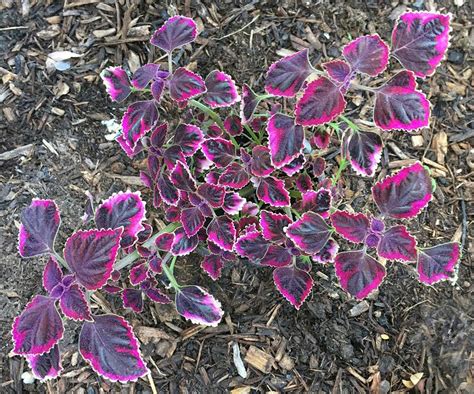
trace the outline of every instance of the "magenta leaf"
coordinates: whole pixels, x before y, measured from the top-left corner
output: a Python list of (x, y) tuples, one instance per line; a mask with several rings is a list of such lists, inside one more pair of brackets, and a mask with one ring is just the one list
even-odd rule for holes
[(241, 189), (247, 185), (250, 180), (250, 178), (246, 170), (238, 163), (234, 162), (229, 165), (220, 176), (218, 182), (220, 185), (228, 187), (234, 189)]
[(162, 266), (162, 259), (156, 255), (153, 256), (153, 257), (149, 259), (148, 263), (150, 270), (154, 273), (161, 274), (163, 269)]
[(196, 23), (190, 18), (178, 15), (170, 18), (154, 33), (150, 41), (151, 44), (167, 52), (171, 52), (175, 49), (185, 45), (194, 41), (198, 33)]
[(202, 288), (197, 286), (187, 286), (185, 287), (181, 287), (176, 294), (175, 303), (178, 313), (190, 321), (194, 324), (198, 324), (210, 326), (216, 326), (221, 321), (223, 314), (220, 302)]
[(64, 250), (64, 257), (70, 269), (75, 275), (77, 281), (88, 290), (95, 290), (103, 286), (110, 277), (117, 254), (120, 247), (120, 242), (123, 229), (119, 228), (117, 229), (78, 231), (67, 239)]
[(131, 92), (131, 86), (129, 78), (125, 70), (120, 67), (108, 67), (101, 72), (100, 76), (112, 101), (120, 102), (125, 100), (129, 96)]
[(223, 72), (216, 70), (212, 70), (205, 79), (205, 84), (207, 91), (203, 99), (205, 103), (209, 105), (212, 108), (223, 107), (227, 107), (232, 105), (240, 100), (235, 83), (229, 75)]
[(307, 191), (302, 194), (301, 207), (301, 212), (306, 212), (310, 211), (319, 214), (325, 218), (327, 217), (329, 210), (331, 206), (331, 192), (327, 189), (321, 188), (316, 191), (310, 190)]
[(187, 124), (179, 124), (175, 131), (173, 140), (174, 144), (179, 145), (184, 155), (188, 157), (194, 155), (199, 148), (204, 139), (203, 133), (199, 127), (193, 125)]
[(305, 49), (292, 55), (286, 56), (271, 65), (267, 73), (265, 83), (265, 89), (267, 92), (276, 96), (290, 97), (294, 97), (303, 86), (306, 79), (312, 72), (311, 66), (308, 60), (308, 49)]
[(390, 260), (409, 261), (416, 261), (417, 256), (416, 245), (416, 240), (408, 231), (405, 226), (399, 225), (390, 228), (383, 233), (377, 248), (377, 252), (379, 256)]
[(196, 189), (196, 182), (192, 176), (188, 167), (185, 163), (178, 161), (175, 166), (171, 172), (170, 178), (175, 187), (181, 190), (188, 192), (194, 192)]
[(147, 132), (151, 130), (160, 117), (154, 100), (147, 100), (145, 101), (137, 101), (129, 106), (122, 119), (122, 135), (126, 143), (132, 151), (136, 148), (139, 141)]
[(284, 267), (276, 268), (273, 273), (274, 282), (277, 288), (284, 297), (298, 310), (299, 310), (301, 306), (310, 293), (314, 283), (312, 278), (309, 273), (294, 266)]
[(73, 284), (65, 290), (60, 299), (60, 307), (65, 316), (71, 319), (78, 321), (87, 320), (92, 321), (91, 312), (84, 293), (77, 284)]
[(142, 223), (145, 218), (145, 204), (141, 198), (140, 192), (131, 192), (127, 191), (114, 194), (102, 203), (97, 209), (95, 215), (95, 220), (96, 224), (99, 229), (116, 229), (123, 226), (123, 231), (121, 241), (121, 246), (124, 247), (132, 246), (138, 239), (137, 234), (145, 228)]
[(33, 257), (54, 251), (54, 243), (60, 224), (60, 214), (57, 206), (53, 200), (49, 200), (33, 199), (29, 207), (24, 210), (21, 215), (21, 223), (19, 233), (19, 243), (18, 247), (21, 257)]
[(270, 243), (264, 239), (260, 232), (256, 231), (249, 231), (237, 239), (235, 246), (235, 250), (240, 256), (245, 257), (251, 260), (261, 260), (265, 255), (270, 246)]
[(301, 154), (294, 159), (288, 164), (287, 164), (280, 169), (287, 175), (291, 177), (292, 176), (297, 173), (303, 168), (306, 161), (305, 155)]
[(389, 176), (378, 182), (372, 187), (372, 194), (375, 201), (382, 214), (390, 216), (398, 219), (414, 217), (428, 204), (432, 197), (432, 183), (428, 172), (419, 161), (413, 164), (400, 170), (392, 176)]
[(157, 180), (156, 188), (157, 188), (159, 195), (164, 202), (169, 205), (176, 206), (180, 198), (178, 190), (173, 184), (167, 176), (161, 173)]
[(352, 132), (347, 143), (347, 150), (352, 167), (359, 175), (364, 176), (372, 177), (375, 173), (377, 165), (380, 161), (383, 144), (380, 135), (374, 132), (360, 131)]
[(426, 284), (431, 285), (440, 281), (449, 279), (453, 277), (455, 272), (455, 268), (459, 261), (461, 254), (459, 244), (456, 242), (451, 242), (424, 249), (418, 250), (417, 269), (420, 281)]
[(180, 227), (174, 232), (174, 236), (172, 244), (170, 250), (173, 256), (182, 256), (187, 255), (193, 251), (197, 247), (199, 240), (197, 236), (188, 237), (184, 229)]
[(144, 304), (142, 291), (138, 289), (126, 288), (128, 289), (123, 290), (121, 297), (123, 302), (123, 306), (132, 310), (137, 313), (142, 312)]
[(222, 249), (228, 251), (232, 251), (233, 249), (236, 237), (236, 229), (233, 221), (227, 216), (217, 216), (210, 222), (207, 228), (208, 240), (212, 242), (218, 246)]
[(124, 135), (125, 134), (120, 134), (116, 139), (120, 146), (130, 159), (134, 157), (144, 149), (143, 144), (142, 146), (141, 140), (139, 140), (134, 148), (129, 147), (129, 143)]
[(340, 283), (341, 287), (350, 294), (358, 299), (364, 298), (377, 289), (385, 276), (386, 272), (384, 266), (360, 249), (359, 251), (351, 251), (339, 253), (335, 259), (335, 271)]
[(316, 157), (313, 161), (312, 166), (312, 170), (315, 177), (320, 177), (324, 172), (326, 168), (326, 162), (324, 158), (320, 157)]
[(295, 185), (298, 190), (302, 193), (303, 193), (313, 188), (313, 184), (311, 178), (308, 174), (304, 173), (298, 176), (295, 181)]
[(257, 188), (256, 194), (259, 199), (268, 204), (274, 207), (284, 207), (290, 205), (290, 199), (289, 192), (286, 190), (284, 181), (273, 177), (267, 177), (265, 178), (260, 178), (260, 182)]
[(408, 12), (401, 15), (394, 28), (392, 34), (392, 55), (407, 69), (412, 71), (419, 77), (424, 78), (433, 74), (444, 56), (449, 44), (450, 18), (450, 14), (443, 14), (424, 12)]
[(79, 342), (79, 350), (82, 356), (91, 366), (96, 373), (112, 381), (118, 381), (122, 382), (135, 381), (139, 378), (149, 373), (140, 353), (138, 341), (133, 333), (132, 328), (124, 318), (112, 314), (93, 316), (94, 321), (84, 323), (80, 333)]
[(270, 149), (267, 147), (258, 145), (253, 147), (252, 152), (251, 162), (251, 166), (250, 166), (252, 174), (258, 177), (266, 177), (270, 175), (274, 170), (271, 162)]
[(154, 302), (161, 304), (167, 304), (171, 303), (171, 299), (165, 294), (160, 290), (157, 288), (152, 287), (145, 290), (145, 293), (147, 296), (149, 298)]
[(290, 252), (288, 248), (282, 246), (276, 245), (270, 245), (264, 257), (260, 260), (259, 264), (263, 266), (280, 267), (287, 266), (292, 263), (293, 256)]
[(323, 124), (329, 122), (342, 113), (346, 105), (346, 102), (342, 94), (339, 86), (335, 85), (332, 81), (325, 77), (321, 77), (308, 84), (302, 96), (297, 102), (295, 114), (297, 123), (304, 126), (313, 126)]
[(315, 254), (321, 250), (328, 240), (331, 234), (331, 229), (320, 215), (313, 212), (306, 212), (296, 221), (288, 226), (286, 230), (287, 235), (300, 249), (309, 254)]
[(357, 213), (353, 214), (346, 211), (342, 211), (338, 210), (331, 214), (330, 218), (333, 225), (337, 233), (347, 240), (356, 243), (362, 243), (369, 231), (370, 222), (367, 216), (361, 213)]
[(377, 126), (384, 130), (413, 130), (425, 127), (429, 124), (430, 110), (430, 104), (424, 94), (415, 88), (416, 84), (414, 75), (412, 72), (404, 70), (397, 74), (377, 90), (374, 111), (374, 121)]
[(240, 115), (243, 124), (249, 123), (252, 119), (256, 108), (261, 100), (250, 87), (245, 83), (242, 88), (242, 93), (241, 108)]
[(238, 136), (242, 134), (243, 130), (243, 128), (240, 117), (237, 115), (229, 115), (224, 121), (224, 127), (227, 133), (232, 136)]
[(271, 116), (268, 122), (267, 130), (269, 138), (269, 146), (272, 163), (275, 168), (280, 168), (290, 163), (294, 159), (301, 154), (303, 147), (304, 132), (303, 127), (294, 123), (294, 119), (291, 117), (280, 113), (276, 113)]
[(152, 63), (148, 63), (137, 69), (133, 75), (132, 80), (131, 78), (131, 83), (136, 89), (141, 90), (147, 87), (148, 85), (155, 77), (160, 68), (160, 65)]
[(330, 238), (326, 244), (325, 244), (321, 250), (312, 256), (312, 260), (319, 263), (325, 264), (334, 262), (335, 257), (339, 249), (339, 245), (338, 244), (334, 239)]
[(313, 136), (310, 141), (312, 145), (313, 145), (320, 149), (324, 149), (328, 148), (330, 142), (331, 136), (331, 134), (327, 131), (321, 128), (317, 128), (314, 132)]
[(148, 265), (143, 261), (145, 260), (138, 260), (141, 261), (141, 262), (130, 269), (129, 278), (131, 284), (135, 286), (141, 283), (147, 279), (148, 275)]
[(153, 128), (152, 132), (151, 130), (150, 140), (152, 147), (157, 148), (162, 148), (166, 140), (168, 129), (168, 124), (165, 122), (160, 124)]
[(166, 251), (170, 250), (173, 243), (174, 238), (174, 234), (172, 233), (163, 233), (158, 236), (155, 240), (155, 245), (158, 250)]
[(20, 355), (40, 355), (48, 352), (62, 339), (64, 330), (62, 321), (55, 305), (56, 299), (40, 295), (36, 295), (26, 306), (22, 313), (14, 320), (12, 332), (14, 346), (13, 353)]
[(153, 81), (153, 82), (151, 86), (151, 92), (153, 97), (155, 101), (159, 102), (161, 101), (161, 97), (165, 86), (165, 81), (161, 79), (160, 79)]
[(52, 349), (47, 353), (39, 355), (26, 355), (26, 358), (34, 376), (42, 382), (51, 379), (57, 378), (63, 369), (61, 363), (61, 357), (58, 345), (54, 345)]
[(221, 276), (221, 272), (223, 267), (223, 260), (221, 256), (217, 254), (212, 254), (205, 256), (201, 264), (201, 268), (208, 274), (211, 279), (215, 281)]
[(144, 222), (143, 224), (142, 222), (143, 229), (137, 235), (138, 241), (136, 241), (140, 244), (142, 244), (148, 240), (151, 236), (153, 232), (153, 227), (149, 224)]
[(348, 44), (343, 48), (343, 55), (350, 64), (352, 69), (354, 71), (372, 76), (376, 76), (384, 71), (388, 64), (389, 52), (389, 46), (376, 34), (374, 35), (368, 35), (359, 37)]
[(349, 64), (342, 60), (334, 60), (321, 64), (326, 71), (331, 79), (335, 82), (344, 83), (350, 74), (351, 72), (351, 68)]
[(172, 99), (178, 102), (184, 102), (205, 92), (206, 92), (206, 87), (203, 79), (197, 74), (183, 67), (179, 67), (173, 74), (169, 82), (169, 92)]
[(271, 211), (262, 210), (260, 213), (260, 226), (262, 229), (262, 233), (264, 238), (269, 241), (281, 243), (286, 241), (286, 235), (284, 229), (293, 222), (287, 215), (270, 212)]
[(179, 162), (186, 163), (186, 158), (181, 148), (181, 146), (176, 145), (172, 145), (164, 150), (162, 154), (164, 162), (168, 169), (173, 169), (176, 165)]
[(58, 264), (57, 260), (52, 256), (50, 256), (48, 261), (44, 268), (43, 275), (43, 286), (45, 290), (50, 294), (55, 286), (61, 283), (63, 276), (62, 271)]
[(194, 236), (204, 225), (205, 219), (199, 207), (192, 207), (188, 208), (184, 208), (181, 212), (180, 219), (187, 236), (190, 237)]
[(224, 198), (224, 202), (222, 207), (225, 212), (230, 215), (234, 215), (239, 213), (243, 208), (246, 202), (246, 199), (240, 196), (238, 193), (234, 192), (227, 192)]
[(218, 137), (216, 138), (209, 138), (203, 142), (201, 148), (203, 152), (207, 159), (213, 162), (218, 168), (223, 168), (229, 165), (234, 159), (235, 153), (235, 148), (231, 141)]
[(218, 208), (222, 206), (224, 202), (225, 193), (225, 189), (223, 186), (215, 185), (207, 183), (203, 183), (198, 187), (197, 191), (200, 196), (204, 198), (209, 205), (214, 208)]

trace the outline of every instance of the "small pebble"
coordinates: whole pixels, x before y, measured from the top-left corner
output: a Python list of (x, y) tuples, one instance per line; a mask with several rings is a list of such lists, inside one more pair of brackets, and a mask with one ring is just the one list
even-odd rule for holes
[(448, 58), (447, 60), (451, 63), (458, 65), (459, 65), (463, 64), (465, 55), (464, 52), (454, 49), (448, 51)]

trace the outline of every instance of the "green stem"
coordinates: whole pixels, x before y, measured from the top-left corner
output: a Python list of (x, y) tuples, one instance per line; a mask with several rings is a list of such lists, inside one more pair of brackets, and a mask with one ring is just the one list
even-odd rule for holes
[(65, 260), (56, 252), (54, 250), (52, 253), (53, 255), (56, 259), (65, 269), (69, 270), (69, 267)]
[(174, 273), (174, 269), (177, 258), (177, 256), (173, 256), (173, 258), (170, 265), (170, 270), (173, 274)]
[(217, 113), (210, 108), (204, 104), (196, 100), (192, 99), (190, 101), (189, 99), (189, 104), (199, 109), (206, 114), (213, 120), (215, 121), (222, 130), (225, 130), (224, 125), (221, 119)]
[(339, 180), (342, 174), (342, 173), (348, 165), (349, 163), (347, 159), (346, 158), (342, 158), (339, 164), (339, 166), (338, 170), (336, 174), (332, 179), (332, 185), (335, 186)]
[(172, 52), (169, 52), (168, 55), (168, 70), (171, 75), (173, 71), (172, 55)]
[(259, 101), (274, 97), (272, 94), (264, 94), (260, 95), (257, 95), (258, 100), (261, 100)]
[(346, 117), (342, 115), (339, 116), (352, 130), (357, 131), (359, 130), (359, 127), (349, 119)]
[[(170, 267), (167, 266), (165, 262), (166, 261), (163, 261), (162, 268), (164, 273), (170, 282), (171, 286), (177, 291), (179, 291), (180, 287), (181, 287), (177, 282)], [(175, 256), (173, 260), (177, 259), (176, 258)]]
[(248, 132), (252, 139), (256, 144), (260, 144), (261, 142), (260, 138), (254, 132), (249, 125), (245, 124), (244, 126), (247, 132)]

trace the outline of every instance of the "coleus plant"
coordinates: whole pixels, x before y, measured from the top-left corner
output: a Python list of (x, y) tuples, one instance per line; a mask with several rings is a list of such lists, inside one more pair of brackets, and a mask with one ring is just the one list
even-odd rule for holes
[[(415, 76), (422, 78), (432, 74), (444, 55), (448, 44), (449, 15), (410, 12), (401, 16), (392, 33), (392, 55), (406, 68), (377, 88), (364, 87), (354, 82), (359, 75), (377, 76), (387, 67), (390, 49), (377, 35), (359, 37), (343, 48), (344, 59), (324, 63), (325, 75), (311, 67), (306, 49), (277, 61), (268, 71), (265, 84), (266, 94), (258, 95), (244, 83), (241, 96), (231, 76), (215, 69), (204, 78), (184, 66), (173, 70), (173, 51), (194, 41), (198, 31), (193, 19), (175, 15), (154, 33), (150, 43), (168, 53), (168, 70), (156, 63), (145, 64), (131, 75), (121, 67), (109, 67), (100, 74), (113, 101), (122, 102), (134, 93), (142, 96), (126, 109), (117, 141), (130, 158), (146, 156), (147, 169), (139, 176), (152, 195), (151, 205), (162, 213), (169, 225), (157, 232), (145, 221), (145, 205), (139, 192), (121, 192), (110, 197), (94, 210), (90, 201), (83, 219), (85, 227), (94, 222), (93, 228), (74, 232), (67, 240), (61, 256), (54, 248), (60, 222), (59, 210), (53, 200), (34, 200), (22, 215), (18, 249), (22, 257), (48, 256), (42, 282), (47, 295), (36, 295), (13, 324), (14, 353), (26, 356), (34, 374), (42, 380), (58, 376), (61, 370), (59, 345), (64, 330), (62, 316), (82, 322), (78, 350), (98, 374), (113, 381), (133, 381), (149, 372), (139, 350), (138, 342), (126, 320), (116, 314), (100, 314), (91, 308), (91, 296), (96, 290), (119, 295), (124, 307), (136, 313), (142, 312), (145, 300), (161, 303), (172, 303), (168, 290), (174, 290), (176, 311), (195, 324), (218, 325), (223, 315), (220, 303), (201, 286), (180, 284), (174, 273), (177, 258), (193, 253), (199, 257), (201, 266), (213, 281), (220, 277), (225, 266), (240, 259), (258, 267), (271, 267), (276, 288), (298, 310), (313, 289), (312, 265), (333, 263), (341, 287), (357, 299), (366, 297), (380, 285), (386, 273), (385, 260), (416, 262), (420, 281), (429, 285), (455, 276), (460, 254), (459, 244), (453, 242), (421, 249), (404, 224), (391, 225), (394, 219), (414, 218), (430, 201), (434, 186), (427, 170), (418, 162), (376, 183), (371, 192), (379, 213), (353, 212), (344, 208), (342, 173), (349, 160), (360, 175), (374, 175), (383, 145), (378, 132), (361, 130), (355, 123), (341, 115), (346, 105), (345, 96), (353, 86), (375, 92), (374, 123), (382, 130), (422, 128), (428, 124), (429, 102), (416, 88)], [(322, 123), (339, 133), (342, 141), (340, 167), (332, 177), (326, 177), (326, 162), (322, 155), (331, 137)], [(172, 103), (183, 112), (171, 123), (160, 121), (160, 106)], [(337, 237), (363, 245), (356, 250), (339, 252)], [(288, 114), (274, 98), (295, 99), (295, 112)], [(233, 108), (240, 100), (240, 111)]]

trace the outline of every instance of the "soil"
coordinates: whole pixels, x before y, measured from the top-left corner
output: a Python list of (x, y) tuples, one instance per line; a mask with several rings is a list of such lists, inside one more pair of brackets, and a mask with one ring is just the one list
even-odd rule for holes
[[(457, 283), (428, 287), (418, 283), (413, 267), (398, 263), (388, 263), (388, 276), (378, 292), (362, 304), (348, 297), (336, 284), (333, 267), (320, 267), (313, 292), (298, 312), (277, 293), (269, 272), (240, 262), (226, 267), (220, 280), (215, 283), (200, 271), (198, 262), (192, 258), (179, 262), (178, 275), (184, 283), (199, 283), (220, 299), (227, 316), (217, 328), (194, 327), (166, 306), (147, 305), (144, 314), (123, 313), (141, 334), (142, 351), (150, 366), (153, 382), (159, 392), (329, 392), (336, 393), (409, 391), (415, 382), (414, 392), (474, 392), (472, 273), (474, 201), (472, 103), (472, 10), (468, 1), (344, 1), (182, 1), (166, 8), (164, 2), (124, 0), (4, 1), (0, 3), (0, 124), (0, 153), (14, 152), (0, 163), (0, 289), (1, 375), (0, 392), (152, 392), (148, 378), (124, 386), (99, 378), (77, 354), (78, 324), (67, 322), (67, 334), (62, 343), (64, 375), (46, 384), (24, 384), (22, 374), (29, 369), (24, 359), (11, 355), (11, 322), (34, 294), (42, 292), (41, 277), (44, 259), (21, 260), (16, 250), (20, 213), (34, 197), (55, 198), (62, 212), (62, 225), (57, 242), (58, 246), (78, 227), (86, 202), (85, 190), (89, 190), (98, 201), (124, 188), (141, 189), (136, 178), (143, 162), (128, 160), (117, 144), (106, 139), (109, 133), (101, 121), (120, 117), (125, 105), (110, 103), (97, 75), (105, 66), (122, 64), (127, 68), (159, 58), (145, 38), (173, 12), (196, 17), (204, 30), (191, 51), (183, 48), (175, 57), (177, 64), (190, 64), (203, 75), (218, 67), (261, 92), (265, 72), (282, 48), (295, 51), (309, 46), (313, 64), (339, 56), (343, 45), (355, 36), (377, 32), (388, 41), (394, 19), (406, 9), (449, 11), (454, 17), (451, 45), (447, 57), (434, 76), (420, 83), (432, 103), (432, 125), (417, 136), (395, 131), (385, 149), (379, 177), (397, 166), (397, 161), (426, 158), (432, 167), (439, 187), (430, 206), (409, 227), (423, 246), (452, 239), (462, 241), (463, 255)], [(371, 182), (345, 171), (346, 185), (354, 207), (364, 207)], [(46, 55), (57, 50), (72, 50), (84, 56), (70, 59), (71, 67), (63, 71), (47, 70)], [(265, 373), (247, 364), (246, 358), (255, 346), (271, 364)], [(239, 377), (233, 359), (233, 344), (239, 347), (249, 376)], [(350, 111), (368, 113), (367, 97), (353, 94)], [(96, 299), (96, 307), (122, 311), (118, 300), (109, 296)], [(448, 137), (446, 152), (434, 143), (443, 131)], [(159, 213), (149, 212), (150, 218), (159, 226)], [(361, 307), (365, 311), (353, 317), (353, 307)], [(143, 327), (151, 327), (152, 335), (144, 333)], [(25, 147), (19, 155), (12, 150)], [(103, 31), (118, 28), (108, 35)]]

